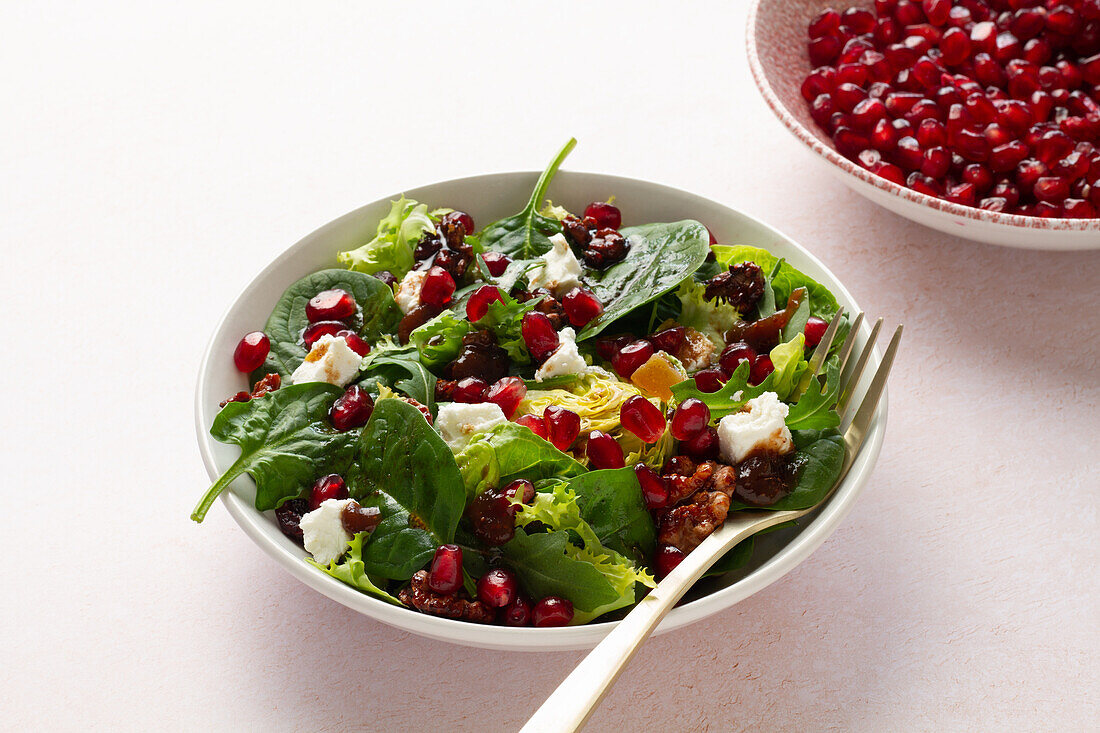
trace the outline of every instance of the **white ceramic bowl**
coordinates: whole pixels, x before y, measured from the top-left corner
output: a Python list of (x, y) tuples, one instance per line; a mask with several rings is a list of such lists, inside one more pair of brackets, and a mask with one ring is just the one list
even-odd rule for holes
[(767, 104), (785, 126), (854, 191), (897, 214), (940, 231), (978, 241), (1012, 247), (1052, 250), (1100, 249), (1100, 219), (1048, 219), (998, 213), (956, 204), (900, 186), (868, 171), (839, 154), (830, 138), (813, 121), (800, 91), (801, 83), (810, 69), (806, 43), (806, 31), (809, 21), (826, 7), (846, 8), (851, 6), (872, 7), (871, 0), (752, 0), (746, 33), (748, 57), (754, 79)]
[[(245, 377), (234, 369), (231, 355), (241, 335), (262, 326), (285, 287), (308, 273), (336, 265), (335, 254), (370, 239), (389, 206), (389, 196), (351, 212), (313, 232), (281, 254), (243, 290), (217, 325), (201, 364), (196, 397), (196, 427), (202, 460), (212, 481), (234, 462), (239, 449), (215, 442), (207, 433), (221, 400), (247, 387)], [(343, 584), (306, 563), (304, 550), (281, 534), (271, 512), (261, 514), (253, 506), (255, 486), (245, 475), (223, 494), (223, 502), (243, 530), (280, 565), (305, 584), (344, 605), (394, 627), (444, 641), (480, 647), (516, 650), (591, 648), (615, 625), (611, 622), (546, 629), (485, 626), (426, 615), (379, 601)], [(694, 218), (708, 225), (721, 242), (751, 244), (769, 249), (830, 288), (840, 303), (853, 313), (859, 309), (844, 286), (811, 254), (779, 232), (739, 212), (696, 195), (645, 181), (597, 174), (560, 171), (552, 183), (549, 198), (577, 212), (591, 200), (603, 200), (614, 193), (628, 224)], [(772, 583), (807, 557), (838, 526), (867, 480), (878, 456), (885, 428), (886, 406), (885, 397), (865, 444), (843, 484), (826, 505), (804, 526), (760, 537), (753, 563), (744, 570), (699, 582), (687, 599), (660, 624), (657, 634), (678, 628), (728, 607)], [(480, 176), (437, 183), (406, 192), (409, 197), (437, 206), (449, 206), (469, 212), (480, 226), (523, 208), (539, 173), (516, 172)]]

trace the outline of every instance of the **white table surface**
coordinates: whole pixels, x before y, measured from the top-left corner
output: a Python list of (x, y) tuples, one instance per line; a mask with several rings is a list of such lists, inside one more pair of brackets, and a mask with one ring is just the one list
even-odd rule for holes
[(570, 134), (581, 141), (566, 167), (648, 178), (727, 202), (785, 230), (838, 272), (868, 312), (908, 326), (892, 385), (888, 438), (870, 487), (841, 529), (789, 576), (727, 612), (647, 643), (592, 721), (589, 730), (1086, 730), (1098, 723), (1098, 399), (1100, 253), (1043, 254), (978, 245), (933, 232), (880, 210), (839, 185), (781, 127), (757, 97), (743, 57), (744, 3), (514, 3), (484, 14), (446, 3), (110, 3), (6, 3), (0, 10), (0, 247), (0, 288), (8, 346), (3, 434), (5, 473), (0, 610), (0, 729), (516, 730), (581, 656), (576, 652), (537, 655), (480, 651), (419, 639), (355, 614), (298, 584), (251, 544), (219, 505), (199, 527), (187, 515), (207, 484), (192, 434), (192, 393), (201, 349), (229, 299), (275, 254), (338, 214), (404, 187), (482, 172), (540, 168)]

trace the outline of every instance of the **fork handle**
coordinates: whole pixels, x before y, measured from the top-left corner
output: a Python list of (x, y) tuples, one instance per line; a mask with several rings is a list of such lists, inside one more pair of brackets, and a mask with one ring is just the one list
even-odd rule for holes
[(706, 538), (696, 549), (691, 552), (641, 601), (615, 627), (576, 667), (527, 722), (520, 733), (557, 733), (577, 730), (583, 725), (621, 673), (627, 663), (663, 617), (713, 563), (739, 542), (762, 529), (785, 521), (802, 512), (752, 512), (726, 524)]

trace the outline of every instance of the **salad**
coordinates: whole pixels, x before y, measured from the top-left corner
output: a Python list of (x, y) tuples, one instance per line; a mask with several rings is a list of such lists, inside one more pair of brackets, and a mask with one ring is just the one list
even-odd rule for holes
[[(802, 509), (821, 501), (839, 474), (844, 455), (837, 410), (838, 357), (830, 354), (819, 376), (809, 375), (808, 353), (821, 339), (839, 304), (828, 289), (762, 248), (717, 242), (700, 221), (623, 224), (631, 202), (595, 202), (576, 214), (546, 200), (547, 186), (576, 141), (570, 140), (542, 175), (523, 210), (479, 229), (467, 213), (401, 197), (362, 246), (336, 254), (337, 267), (309, 274), (286, 289), (262, 330), (244, 335), (232, 356), (237, 369), (249, 375), (250, 389), (228, 397), (210, 427), (213, 438), (241, 447), (240, 457), (207, 491), (191, 517), (200, 522), (220, 493), (243, 473), (255, 480), (255, 509), (271, 513), (285, 535), (304, 547), (314, 567), (371, 596), (420, 612), (478, 623), (544, 627), (583, 623), (624, 613), (731, 514), (745, 509)], [(750, 537), (719, 562), (711, 573), (727, 572), (745, 563), (753, 551)]]

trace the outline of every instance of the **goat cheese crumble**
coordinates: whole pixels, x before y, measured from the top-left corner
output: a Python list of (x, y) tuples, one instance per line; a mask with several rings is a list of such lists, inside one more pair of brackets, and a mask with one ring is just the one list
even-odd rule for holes
[(316, 341), (302, 363), (296, 368), (291, 377), (292, 384), (308, 382), (325, 382), (342, 387), (346, 386), (357, 374), (364, 358), (349, 347), (345, 338), (325, 334)]
[(558, 333), (559, 341), (559, 346), (546, 360), (535, 373), (535, 381), (541, 382), (556, 376), (584, 373), (588, 367), (584, 359), (579, 353), (576, 341), (576, 331), (570, 327), (565, 327)]
[(303, 516), (299, 525), (302, 531), (304, 547), (319, 564), (327, 565), (342, 556), (347, 549), (352, 537), (345, 529), (341, 520), (341, 512), (352, 500), (327, 499), (321, 503), (319, 507)]
[(558, 233), (549, 237), (549, 241), (553, 244), (553, 248), (541, 257), (543, 264), (533, 268), (528, 273), (530, 289), (545, 288), (559, 297), (569, 290), (582, 284), (580, 278), (582, 271), (581, 265), (572, 252), (563, 234)]
[(447, 445), (456, 453), (464, 449), (474, 434), (486, 431), (496, 425), (508, 422), (501, 408), (493, 402), (475, 404), (457, 403), (444, 403), (439, 407), (435, 423)]
[(403, 313), (407, 314), (419, 306), (421, 291), (427, 275), (427, 270), (411, 270), (404, 277), (399, 285), (395, 295), (395, 301)]
[(744, 409), (740, 412), (725, 416), (719, 421), (718, 432), (721, 454), (725, 461), (732, 464), (739, 463), (756, 450), (766, 450), (781, 454), (789, 452), (793, 449), (791, 434), (785, 423), (790, 408), (778, 399), (777, 393), (765, 392), (759, 396), (746, 402)]

